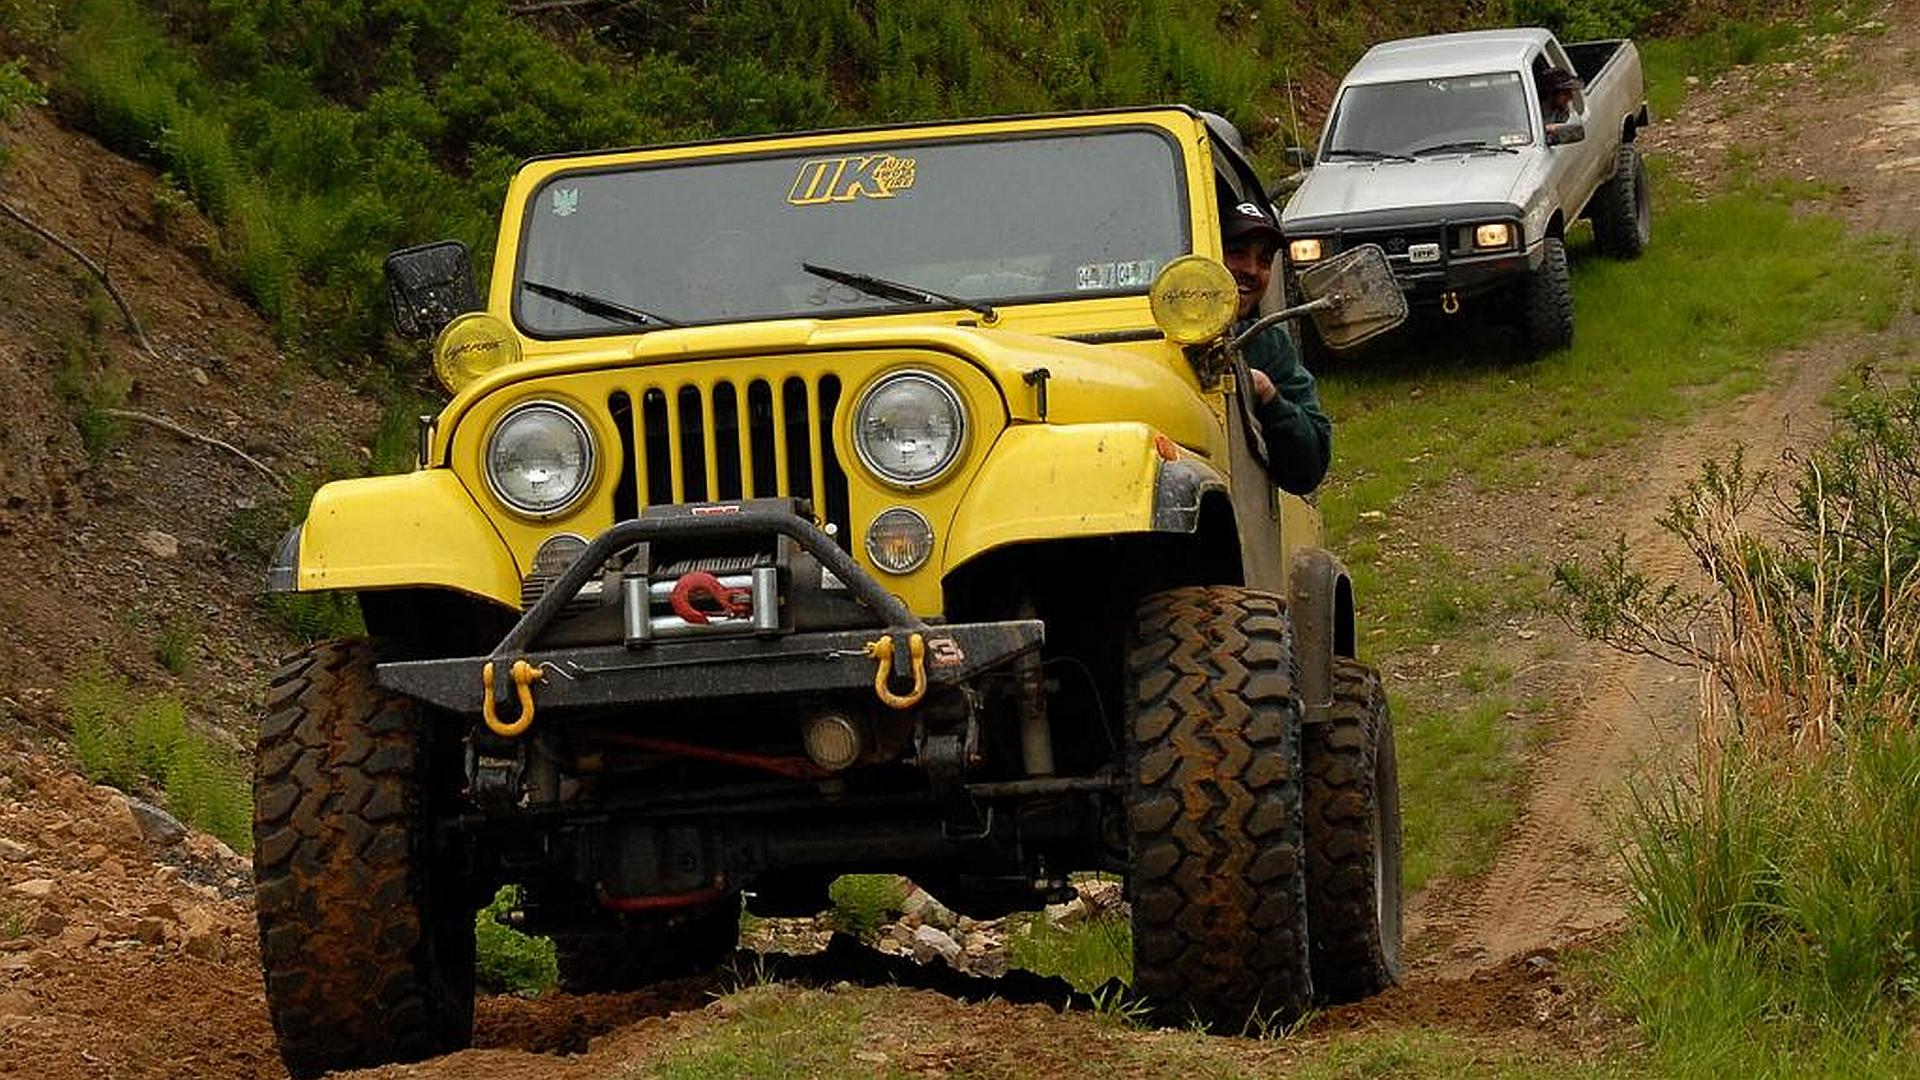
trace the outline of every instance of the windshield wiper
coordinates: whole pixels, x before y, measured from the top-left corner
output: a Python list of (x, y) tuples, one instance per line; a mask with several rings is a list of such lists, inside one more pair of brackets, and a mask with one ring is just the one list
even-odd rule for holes
[(521, 284), (526, 290), (540, 296), (561, 302), (585, 313), (640, 326), (654, 326), (677, 327), (684, 324), (646, 311), (594, 295), (524, 279)]
[(1417, 157), (1430, 154), (1480, 150), (1515, 154), (1519, 152), (1515, 148), (1482, 140), (1469, 140), (1442, 143), (1420, 148), (1411, 152)]
[(1325, 151), (1322, 158), (1351, 157), (1365, 160), (1380, 161), (1387, 160), (1412, 162), (1414, 158), (1401, 154), (1365, 148), (1338, 148)]
[(801, 267), (805, 272), (850, 287), (868, 295), (902, 302), (930, 304), (937, 303), (964, 308), (979, 313), (989, 324), (998, 318), (997, 313), (991, 305), (861, 273), (802, 262)]

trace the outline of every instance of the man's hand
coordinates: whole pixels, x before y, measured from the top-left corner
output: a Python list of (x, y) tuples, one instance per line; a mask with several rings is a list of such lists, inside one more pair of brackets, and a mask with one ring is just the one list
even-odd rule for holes
[(1256, 403), (1262, 405), (1269, 403), (1277, 396), (1277, 389), (1269, 376), (1263, 371), (1256, 368), (1250, 368), (1249, 372)]

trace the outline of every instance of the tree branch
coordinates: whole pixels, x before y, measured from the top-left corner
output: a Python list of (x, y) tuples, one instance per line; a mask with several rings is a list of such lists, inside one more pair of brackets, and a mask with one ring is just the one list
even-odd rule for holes
[(40, 237), (58, 246), (79, 262), (101, 282), (110, 297), (125, 317), (128, 326), (145, 352), (156, 360), (159, 355), (149, 339), (142, 324), (129, 303), (102, 266), (72, 243), (40, 224), (18, 209), (4, 201), (0, 201), (0, 211)]
[(237, 457), (267, 477), (282, 494), (290, 493), (288, 486), (270, 467), (228, 442), (195, 432), (167, 419), (140, 411), (120, 408), (110, 408), (102, 411), (108, 416), (139, 422), (157, 427), (189, 440), (221, 449)]

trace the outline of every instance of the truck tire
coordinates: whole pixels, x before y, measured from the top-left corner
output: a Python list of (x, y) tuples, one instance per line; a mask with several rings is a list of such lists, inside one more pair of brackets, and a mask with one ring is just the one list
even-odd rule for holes
[(1303, 734), (1309, 913), (1313, 984), (1322, 1003), (1339, 1004), (1365, 999), (1394, 985), (1399, 977), (1402, 927), (1401, 824), (1394, 739), (1384, 690), (1377, 672), (1351, 659), (1337, 656), (1333, 662), (1332, 701), (1327, 722), (1306, 725)]
[(1526, 351), (1534, 358), (1571, 345), (1574, 332), (1574, 317), (1569, 266), (1563, 239), (1550, 236), (1543, 241), (1544, 254), (1541, 266), (1528, 274), (1522, 285), (1521, 329)]
[(1193, 1020), (1236, 1033), (1254, 1020), (1298, 1015), (1311, 1000), (1300, 762), (1300, 726), (1290, 625), (1280, 597), (1239, 587), (1188, 587), (1151, 595), (1138, 604), (1127, 652), (1128, 821), (1135, 989), (1170, 1023)]
[(739, 946), (740, 900), (736, 898), (674, 915), (624, 915), (611, 932), (598, 934), (555, 934), (554, 939), (561, 991), (573, 994), (620, 992), (637, 989), (663, 980), (707, 972), (725, 962)]
[(288, 661), (272, 679), (259, 738), (254, 785), (254, 866), (262, 967), (269, 1010), (287, 1070), (296, 1077), (431, 1057), (467, 1046), (471, 1036), (475, 981), (475, 895), (431, 848), (431, 716), (423, 706), (375, 685), (376, 647), (357, 639), (320, 643)]
[(1625, 260), (1639, 258), (1650, 240), (1651, 220), (1650, 192), (1643, 158), (1635, 146), (1626, 143), (1618, 152), (1614, 174), (1593, 196), (1591, 214), (1596, 242), (1601, 254)]

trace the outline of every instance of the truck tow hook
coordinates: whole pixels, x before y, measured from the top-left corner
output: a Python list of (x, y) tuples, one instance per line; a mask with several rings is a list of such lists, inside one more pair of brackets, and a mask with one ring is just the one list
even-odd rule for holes
[(1460, 295), (1455, 291), (1448, 290), (1441, 298), (1441, 307), (1443, 313), (1450, 316), (1458, 314), (1461, 309)]

